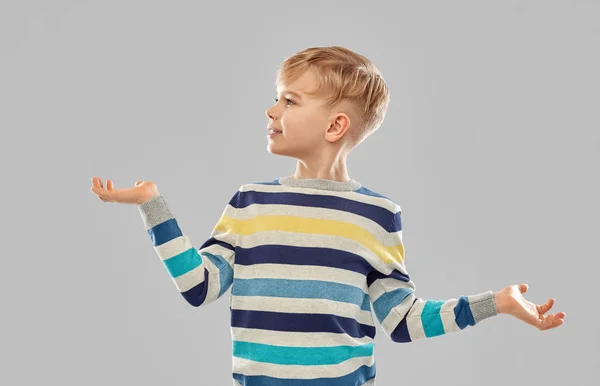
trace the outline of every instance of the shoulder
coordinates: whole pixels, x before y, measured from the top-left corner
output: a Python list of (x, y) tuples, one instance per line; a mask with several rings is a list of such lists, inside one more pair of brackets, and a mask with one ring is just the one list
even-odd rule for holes
[(394, 200), (387, 196), (375, 191), (370, 189), (365, 186), (360, 186), (362, 187), (353, 192), (376, 198), (388, 208), (393, 214), (401, 212), (401, 208), (399, 204)]

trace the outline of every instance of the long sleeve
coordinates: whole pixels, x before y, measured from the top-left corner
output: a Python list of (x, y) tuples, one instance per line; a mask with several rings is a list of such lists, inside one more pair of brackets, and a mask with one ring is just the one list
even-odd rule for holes
[(428, 338), (461, 331), (468, 326), (473, 326), (488, 318), (498, 315), (492, 291), (445, 300), (425, 300), (415, 296), (415, 285), (408, 275), (404, 260), (404, 246), (402, 240), (402, 227), (401, 214), (399, 206), (389, 228), (389, 237), (384, 246), (390, 259), (378, 269), (368, 275), (367, 280), (369, 295), (376, 316), (386, 334), (395, 342), (410, 342), (420, 339)]
[(237, 235), (233, 230), (238, 199), (239, 190), (224, 209), (208, 240), (198, 250), (194, 247), (192, 241), (180, 228), (162, 195), (158, 195), (137, 206), (146, 229), (151, 238), (155, 250), (171, 277), (177, 289), (189, 304), (196, 307), (207, 304), (221, 297), (231, 286), (233, 278), (234, 261)]

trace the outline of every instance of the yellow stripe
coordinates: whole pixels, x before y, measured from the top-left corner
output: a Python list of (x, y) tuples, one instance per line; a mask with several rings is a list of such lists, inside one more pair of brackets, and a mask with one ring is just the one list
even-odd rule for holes
[(357, 241), (371, 251), (385, 263), (390, 263), (393, 261), (402, 262), (404, 258), (404, 248), (402, 243), (392, 246), (384, 246), (378, 239), (365, 229), (357, 225), (346, 222), (334, 220), (309, 218), (293, 216), (279, 215), (270, 215), (256, 216), (246, 220), (241, 220), (233, 218), (229, 216), (223, 215), (215, 227), (215, 229), (226, 233), (235, 233), (243, 236), (264, 231), (283, 231), (308, 234), (324, 234), (344, 237)]

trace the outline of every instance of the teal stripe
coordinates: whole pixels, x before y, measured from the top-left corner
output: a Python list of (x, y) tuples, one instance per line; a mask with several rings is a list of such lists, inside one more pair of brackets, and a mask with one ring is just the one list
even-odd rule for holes
[(369, 295), (360, 288), (355, 286), (339, 283), (326, 281), (310, 280), (272, 279), (274, 278), (258, 279), (236, 279), (232, 289), (232, 296), (263, 296), (308, 299), (308, 298), (323, 299), (328, 299), (336, 301), (350, 303), (358, 305), (361, 310), (370, 311), (370, 306)]
[(162, 261), (166, 267), (166, 268), (172, 277), (175, 278), (184, 274), (194, 269), (202, 264), (202, 257), (199, 255), (198, 250), (193, 247), (170, 258)]
[(427, 300), (424, 306), (423, 310), (421, 314), (421, 320), (426, 337), (432, 337), (445, 334), (443, 324), (440, 313), (441, 306), (446, 302), (443, 301)]
[(222, 296), (223, 293), (227, 291), (231, 284), (233, 280), (233, 270), (227, 261), (223, 257), (219, 255), (215, 255), (207, 252), (202, 252), (201, 255), (206, 255), (211, 261), (219, 270), (220, 276), (220, 291), (218, 297)]
[(278, 346), (233, 340), (233, 356), (260, 362), (285, 365), (325, 365), (338, 364), (351, 358), (369, 356), (373, 355), (374, 342), (356, 346), (309, 347), (300, 347)]

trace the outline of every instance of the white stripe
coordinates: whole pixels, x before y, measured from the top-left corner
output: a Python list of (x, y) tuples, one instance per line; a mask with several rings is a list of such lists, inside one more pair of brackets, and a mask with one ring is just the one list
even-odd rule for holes
[(365, 293), (368, 291), (366, 278), (363, 274), (345, 269), (332, 267), (307, 265), (279, 264), (263, 263), (265, 264), (242, 265), (240, 264), (236, 265), (236, 270), (235, 277), (239, 279), (269, 278), (297, 280), (316, 280), (344, 284), (357, 287)]
[(215, 300), (218, 296), (220, 289), (220, 272), (219, 270), (208, 257), (202, 256), (205, 267), (209, 272), (208, 287), (207, 293), (203, 304), (207, 304)]
[(374, 302), (382, 295), (387, 292), (391, 292), (399, 288), (409, 288), (415, 291), (416, 287), (412, 281), (406, 282), (393, 278), (386, 278), (382, 279), (378, 279), (375, 283), (374, 281), (369, 288), (369, 293), (371, 301)]
[(240, 341), (282, 346), (299, 347), (328, 347), (344, 345), (351, 346), (356, 346), (375, 342), (370, 336), (366, 336), (359, 338), (353, 337), (345, 333), (309, 332), (298, 332), (267, 330), (250, 328), (232, 327), (231, 329), (232, 339)]
[(411, 340), (413, 341), (426, 338), (426, 337), (422, 323), (421, 316), (426, 301), (422, 299), (417, 299), (413, 306), (413, 308), (409, 310), (406, 316), (407, 320), (407, 327)]
[(380, 323), (383, 329), (389, 337), (393, 331), (409, 311), (415, 298), (414, 294), (410, 294), (398, 305), (392, 308), (385, 319)]
[(363, 365), (370, 366), (374, 364), (375, 360), (374, 356), (356, 357), (338, 364), (328, 365), (316, 365), (312, 366), (306, 365), (281, 365), (254, 361), (233, 356), (232, 366), (234, 372), (250, 376), (255, 375), (263, 375), (272, 377), (294, 379), (307, 379), (327, 377), (340, 377), (346, 375), (355, 371)]
[(172, 239), (160, 245), (154, 247), (161, 260), (166, 260), (171, 258), (193, 247), (188, 237), (184, 234)]
[(458, 304), (458, 299), (450, 299), (443, 304), (440, 309), (440, 314), (445, 332), (449, 333), (461, 331), (459, 327), (456, 322), (456, 317), (454, 313), (454, 307)]
[[(160, 245), (154, 247), (161, 260), (167, 260), (191, 248), (195, 248), (198, 252), (198, 249), (194, 247), (188, 236), (183, 232), (182, 235), (172, 239)], [(231, 256), (229, 256), (233, 251), (218, 244), (214, 244), (199, 251), (203, 252), (206, 251), (215, 255), (228, 256), (230, 257), (228, 262), (232, 265)], [(221, 241), (231, 240), (230, 236), (225, 235), (220, 237)]]
[(233, 296), (231, 302), (231, 309), (244, 310), (277, 312), (294, 314), (299, 313), (333, 315), (355, 319), (357, 322), (374, 327), (374, 323), (371, 310), (361, 310), (359, 305), (345, 302), (340, 302), (328, 299), (300, 298), (277, 297), (263, 296)]

